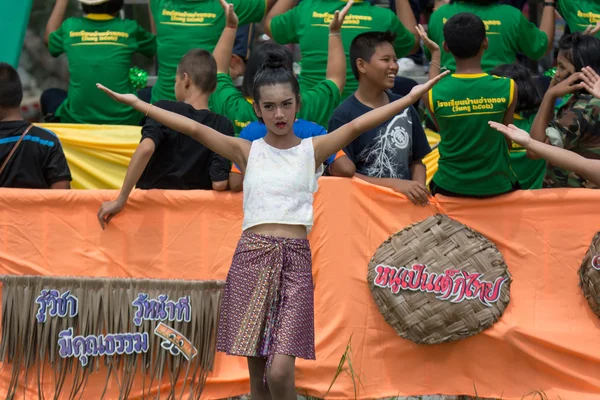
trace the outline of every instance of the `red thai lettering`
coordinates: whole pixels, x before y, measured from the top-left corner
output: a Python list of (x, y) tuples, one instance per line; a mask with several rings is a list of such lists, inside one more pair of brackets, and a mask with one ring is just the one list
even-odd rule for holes
[(392, 293), (396, 294), (399, 293), (406, 271), (404, 268), (400, 268), (402, 269), (396, 270), (395, 274), (391, 288), (392, 288)]
[(498, 277), (491, 288), (491, 290), (487, 290), (484, 299), (483, 303), (488, 306), (498, 301), (500, 297), (501, 291), (503, 284), (509, 279), (506, 277)]
[[(397, 294), (402, 290), (419, 291), (425, 293), (434, 293), (439, 300), (446, 300), (456, 303), (475, 299), (481, 301), (484, 305), (489, 306), (498, 301), (503, 284), (508, 281), (508, 277), (499, 277), (493, 282), (483, 280), (484, 275), (480, 273), (472, 273), (455, 269), (448, 269), (441, 274), (429, 273), (426, 266), (421, 264), (414, 264), (410, 268), (404, 267), (399, 268), (383, 265), (377, 265), (374, 285), (383, 288), (389, 288), (393, 294)], [(593, 261), (600, 265), (600, 260), (597, 255)]]
[(453, 278), (454, 272), (451, 270), (446, 270), (445, 274), (441, 275), (440, 286), (440, 292), (441, 296), (437, 299), (445, 300), (449, 299), (452, 294), (453, 290)]
[(418, 290), (421, 276), (418, 272), (413, 269), (407, 272), (408, 277), (406, 282), (407, 288), (414, 291), (414, 290)]
[(376, 272), (377, 274), (375, 278), (374, 283), (376, 286), (383, 287), (385, 288), (387, 285), (387, 281), (385, 272), (389, 271), (390, 267), (384, 266), (380, 264), (376, 266)]
[(396, 268), (388, 266), (383, 265), (379, 265), (377, 268), (378, 273), (378, 277), (376, 277), (375, 285), (379, 286), (384, 288), (389, 286), (390, 282), (391, 282), (396, 271)]

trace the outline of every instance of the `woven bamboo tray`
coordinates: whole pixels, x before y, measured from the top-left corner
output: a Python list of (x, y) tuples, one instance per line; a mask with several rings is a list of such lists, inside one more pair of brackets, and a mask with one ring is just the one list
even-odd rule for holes
[(598, 232), (593, 239), (579, 270), (580, 282), (580, 286), (593, 312), (600, 317), (600, 232)]
[(439, 214), (412, 225), (393, 235), (379, 247), (369, 264), (367, 280), (375, 301), (385, 319), (401, 337), (420, 344), (435, 344), (463, 339), (477, 334), (493, 325), (502, 315), (510, 300), (510, 286), (512, 279), (502, 256), (494, 244), (474, 230), (444, 215)]

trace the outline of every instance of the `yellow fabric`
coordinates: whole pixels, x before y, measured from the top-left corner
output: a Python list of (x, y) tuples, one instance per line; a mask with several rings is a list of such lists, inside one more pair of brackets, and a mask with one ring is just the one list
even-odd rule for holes
[(440, 135), (426, 128), (425, 132), (430, 145), (433, 149), (431, 153), (426, 156), (423, 161), (426, 166), (427, 172), (427, 177), (426, 181), (427, 185), (428, 185), (438, 168), (439, 152), (437, 146), (439, 143), (440, 139)]
[(115, 16), (108, 14), (101, 14), (92, 13), (88, 14), (84, 17), (92, 20), (103, 21), (110, 20), (115, 18)]
[(130, 160), (141, 138), (141, 127), (137, 126), (64, 124), (39, 124), (38, 126), (51, 130), (60, 138), (73, 178), (71, 185), (73, 189), (120, 189)]
[[(137, 126), (64, 124), (38, 124), (38, 126), (51, 130), (60, 138), (73, 178), (72, 189), (120, 189), (130, 160), (141, 139), (141, 127)], [(427, 184), (437, 170), (439, 153), (436, 147), (424, 160), (427, 170)], [(438, 144), (440, 139), (438, 134), (430, 130), (426, 130), (428, 141), (432, 147)]]

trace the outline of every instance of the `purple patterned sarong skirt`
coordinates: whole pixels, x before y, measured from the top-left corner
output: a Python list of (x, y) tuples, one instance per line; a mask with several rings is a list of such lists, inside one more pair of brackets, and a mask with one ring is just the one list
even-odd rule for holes
[(287, 238), (244, 232), (241, 237), (234, 255), (225, 285), (220, 314), (217, 339), (217, 350), (231, 355), (266, 358), (268, 369), (275, 354), (287, 355), (311, 360), (315, 360), (314, 335), (314, 307), (311, 252), (308, 240)]

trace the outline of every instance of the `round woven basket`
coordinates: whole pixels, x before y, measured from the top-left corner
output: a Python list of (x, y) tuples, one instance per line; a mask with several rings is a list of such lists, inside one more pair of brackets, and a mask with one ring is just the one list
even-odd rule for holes
[(580, 282), (580, 286), (593, 312), (600, 317), (600, 232), (598, 232), (593, 239), (579, 270)]
[(384, 318), (401, 337), (420, 344), (434, 344), (458, 340), (472, 336), (492, 326), (501, 316), (509, 303), (511, 278), (503, 258), (496, 246), (476, 231), (444, 215), (439, 214), (412, 225), (393, 235), (378, 248), (369, 265), (368, 282), (375, 301)]

